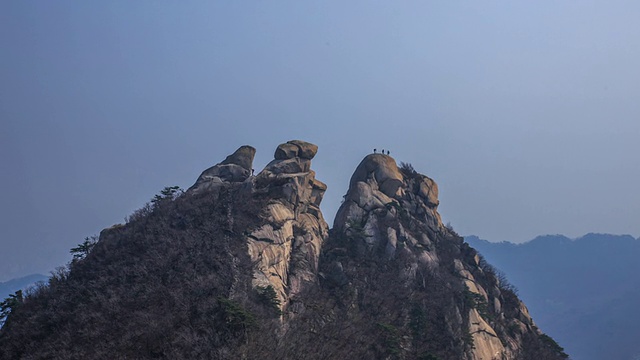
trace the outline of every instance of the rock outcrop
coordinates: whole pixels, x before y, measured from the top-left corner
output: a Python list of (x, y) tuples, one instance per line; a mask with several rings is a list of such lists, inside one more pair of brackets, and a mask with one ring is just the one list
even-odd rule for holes
[(237, 183), (244, 183), (237, 191), (253, 197), (267, 197), (268, 201), (261, 211), (260, 226), (246, 235), (249, 254), (254, 267), (253, 285), (257, 290), (272, 286), (282, 307), (286, 307), (290, 298), (299, 292), (304, 283), (315, 283), (321, 246), (328, 235), (328, 225), (324, 219), (319, 207), (327, 186), (315, 178), (315, 173), (311, 168), (311, 161), (317, 153), (318, 147), (313, 144), (298, 140), (292, 140), (277, 147), (272, 161), (256, 176), (252, 176), (252, 164), (256, 149), (249, 146), (242, 146), (220, 163), (204, 171), (188, 192), (195, 194), (219, 191), (222, 187)]
[[(385, 243), (387, 256), (394, 256), (399, 238), (427, 249), (433, 248), (432, 239), (435, 235), (446, 230), (437, 211), (438, 201), (438, 188), (435, 182), (426, 176), (419, 174), (412, 169), (407, 169), (406, 175), (401, 172), (393, 158), (387, 155), (379, 154), (370, 154), (364, 158), (353, 174), (343, 205), (339, 209), (334, 222), (334, 229), (340, 232), (349, 232), (353, 224), (362, 224), (367, 237), (367, 247), (371, 250), (377, 245)], [(401, 222), (397, 221), (398, 217), (409, 215), (414, 219), (425, 225), (425, 231), (413, 235), (405, 229)], [(435, 266), (438, 262), (437, 254), (426, 250), (420, 257), (423, 261)], [(385, 220), (395, 220), (394, 226), (380, 225), (381, 221), (386, 222)]]
[(276, 148), (274, 159), (253, 180), (255, 194), (267, 194), (270, 199), (264, 211), (265, 224), (250, 233), (247, 237), (249, 253), (254, 264), (254, 278), (253, 283), (255, 287), (273, 287), (282, 304), (286, 305), (289, 299), (300, 291), (303, 283), (315, 283), (321, 246), (328, 235), (328, 226), (324, 219), (319, 207), (327, 186), (315, 178), (315, 172), (311, 170), (311, 160), (317, 152), (317, 145), (295, 140), (280, 145)]
[(246, 181), (252, 174), (252, 165), (256, 150), (255, 148), (245, 145), (236, 150), (233, 154), (227, 156), (225, 160), (205, 170), (198, 178), (196, 182), (188, 191), (198, 193), (218, 187), (224, 183), (236, 183)]
[(328, 226), (320, 210), (320, 204), (327, 188), (325, 184), (315, 178), (315, 173), (311, 168), (311, 161), (317, 153), (318, 147), (313, 144), (298, 140), (292, 140), (277, 147), (272, 161), (257, 175), (252, 176), (252, 164), (256, 149), (249, 146), (242, 146), (223, 161), (204, 171), (188, 191), (191, 194), (218, 192), (232, 184), (242, 183), (240, 187), (234, 190), (246, 196), (268, 198), (265, 206), (260, 212), (260, 218), (255, 222), (262, 224), (246, 235), (248, 252), (254, 266), (253, 285), (255, 289), (264, 289), (270, 286), (274, 289), (282, 308), (286, 307), (290, 298), (299, 292), (305, 283), (312, 283), (316, 281), (320, 251), (322, 244), (328, 235)]
[(102, 231), (99, 241), (66, 268), (55, 272), (47, 286), (40, 287), (11, 305), (11, 313), (0, 330), (0, 359), (100, 359), (123, 358), (150, 359), (283, 359), (526, 360), (559, 360), (566, 356), (552, 339), (542, 336), (512, 289), (500, 283), (493, 269), (451, 229), (443, 225), (438, 210), (438, 188), (435, 182), (404, 163), (399, 169), (394, 159), (384, 154), (368, 154), (356, 169), (330, 232), (319, 207), (327, 186), (317, 179), (310, 165), (318, 146), (294, 139), (277, 147), (273, 160), (255, 176), (251, 168), (256, 149), (245, 145), (218, 164), (204, 171), (186, 194), (163, 194), (128, 218), (128, 222)]
[[(458, 355), (460, 359), (478, 360), (515, 359), (522, 355), (524, 336), (538, 336), (538, 331), (523, 304), (511, 298), (510, 311), (518, 315), (508, 320), (505, 315), (505, 297), (494, 275), (488, 273), (480, 267), (478, 254), (466, 245), (459, 236), (443, 225), (437, 209), (439, 204), (437, 184), (431, 179), (418, 173), (409, 165), (405, 164), (399, 169), (394, 159), (387, 155), (371, 154), (364, 158), (353, 174), (348, 191), (335, 219), (334, 230), (348, 243), (334, 243), (334, 251), (341, 246), (352, 249), (352, 259), (339, 258), (326, 267), (328, 281), (358, 287), (360, 274), (356, 268), (346, 263), (353, 263), (353, 258), (366, 260), (389, 261), (397, 266), (398, 280), (404, 283), (406, 288), (413, 288), (416, 282), (426, 281), (418, 274), (428, 272), (436, 279), (447, 279), (445, 286), (450, 288), (451, 292), (460, 294), (458, 300), (454, 298), (440, 310), (447, 315), (450, 336), (466, 338), (471, 345), (465, 352)], [(432, 290), (425, 288), (425, 296), (441, 296), (437, 294), (428, 295)]]
[[(273, 159), (257, 176), (250, 176), (255, 149), (244, 146), (218, 164), (204, 171), (189, 191), (193, 193), (214, 192), (232, 184), (241, 185), (235, 190), (247, 196), (267, 199), (257, 220), (258, 226), (246, 234), (246, 242), (253, 269), (252, 287), (259, 291), (272, 286), (281, 310), (285, 311), (304, 288), (317, 288), (319, 276), (323, 286), (364, 290), (361, 286), (370, 280), (363, 279), (358, 266), (363, 261), (396, 263), (397, 292), (415, 288), (417, 282), (426, 283), (428, 277), (435, 282), (434, 288), (442, 286), (449, 289), (451, 299), (438, 310), (445, 315), (450, 338), (459, 340), (457, 358), (467, 360), (517, 359), (523, 353), (525, 340), (540, 335), (523, 303), (501, 289), (491, 267), (482, 269), (478, 254), (464, 243), (460, 237), (444, 225), (438, 212), (438, 186), (432, 179), (415, 171), (411, 165), (405, 164), (399, 169), (393, 157), (382, 154), (370, 154), (365, 157), (352, 175), (347, 193), (334, 221), (333, 239), (329, 239), (329, 230), (319, 207), (327, 186), (316, 179), (310, 164), (317, 152), (317, 146), (303, 141), (295, 140), (278, 145)], [(347, 296), (340, 301), (353, 301), (349, 308), (358, 309), (357, 301)], [(440, 296), (427, 287), (421, 296)], [(304, 311), (306, 299), (302, 298), (295, 312)], [(322, 269), (318, 269), (323, 255), (327, 259)], [(412, 302), (423, 302), (418, 295)], [(344, 317), (355, 316), (349, 310)]]

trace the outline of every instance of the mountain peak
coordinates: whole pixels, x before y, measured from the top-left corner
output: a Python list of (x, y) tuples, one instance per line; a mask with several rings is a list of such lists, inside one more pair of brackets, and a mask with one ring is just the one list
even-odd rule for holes
[(195, 193), (201, 192), (211, 188), (215, 188), (223, 183), (227, 183), (242, 182), (251, 176), (253, 171), (252, 166), (256, 151), (252, 146), (245, 145), (238, 148), (235, 152), (228, 156), (221, 162), (203, 171), (189, 191)]
[(310, 167), (319, 147), (299, 139), (277, 145), (273, 160), (256, 175), (251, 167), (256, 149), (246, 145), (202, 173), (186, 194), (164, 193), (130, 217), (128, 223), (102, 231), (98, 242), (49, 281), (49, 285), (20, 298), (0, 331), (0, 359), (27, 358), (80, 358), (263, 359), (340, 359), (344, 358), (494, 360), (562, 359), (559, 349), (547, 346), (524, 306), (510, 288), (501, 285), (492, 267), (484, 262), (455, 232), (443, 225), (438, 212), (438, 187), (432, 179), (415, 171), (409, 163), (398, 166), (392, 157), (382, 154), (367, 154), (355, 170), (331, 232), (319, 207), (327, 187)]
[(297, 139), (277, 146), (274, 158), (251, 182), (252, 192), (257, 195), (268, 195), (268, 200), (264, 208), (260, 211), (262, 225), (247, 234), (248, 250), (254, 266), (253, 287), (273, 287), (282, 306), (286, 306), (290, 298), (300, 291), (304, 282), (315, 282), (321, 246), (328, 235), (328, 226), (319, 207), (327, 186), (315, 178), (315, 173), (311, 168), (311, 160), (317, 152), (318, 146)]
[(349, 187), (343, 204), (338, 211), (334, 224), (335, 229), (343, 229), (347, 222), (354, 219), (361, 219), (376, 211), (384, 210), (390, 207), (401, 207), (412, 212), (415, 216), (431, 226), (433, 231), (437, 231), (443, 227), (442, 222), (437, 210), (439, 204), (438, 195), (438, 185), (430, 178), (416, 172), (410, 164), (404, 164), (400, 169), (397, 165), (395, 160), (390, 156), (382, 154), (369, 154), (363, 159), (354, 172), (351, 178)]

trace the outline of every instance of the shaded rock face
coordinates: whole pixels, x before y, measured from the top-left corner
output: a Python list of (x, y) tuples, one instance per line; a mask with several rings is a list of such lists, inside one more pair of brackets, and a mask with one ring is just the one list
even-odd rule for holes
[(268, 198), (267, 205), (260, 211), (261, 217), (255, 221), (261, 225), (246, 236), (248, 252), (254, 266), (253, 285), (257, 289), (272, 286), (282, 307), (286, 307), (290, 298), (299, 292), (304, 284), (315, 282), (321, 246), (328, 234), (328, 225), (324, 219), (319, 207), (327, 186), (315, 178), (315, 172), (311, 170), (311, 161), (316, 154), (318, 146), (297, 139), (277, 146), (273, 160), (257, 176), (251, 176), (251, 168), (256, 149), (244, 145), (220, 163), (204, 171), (188, 192), (198, 194), (206, 191), (217, 192), (234, 184), (243, 183), (241, 187), (235, 190), (245, 195)]
[(225, 160), (205, 170), (198, 178), (196, 182), (189, 190), (194, 193), (198, 193), (204, 191), (216, 188), (225, 183), (236, 183), (245, 181), (252, 175), (252, 165), (256, 150), (255, 148), (246, 145), (241, 147), (232, 154), (227, 156)]
[[(370, 154), (364, 158), (353, 174), (345, 200), (338, 211), (334, 224), (335, 236), (344, 240), (331, 243), (326, 247), (325, 252), (335, 252), (344, 247), (351, 250), (351, 257), (338, 257), (325, 267), (328, 282), (342, 286), (359, 286), (361, 274), (356, 267), (347, 265), (373, 259), (394, 264), (400, 282), (408, 289), (415, 289), (417, 283), (424, 282), (425, 275), (433, 279), (432, 289), (439, 283), (455, 294), (441, 312), (445, 314), (451, 338), (462, 337), (472, 344), (467, 350), (457, 355), (459, 359), (487, 360), (523, 358), (524, 337), (538, 338), (539, 334), (525, 307), (517, 298), (505, 295), (491, 269), (482, 270), (478, 254), (466, 245), (459, 236), (443, 225), (437, 209), (439, 203), (437, 184), (428, 177), (417, 173), (409, 165), (399, 169), (392, 157), (381, 154)], [(430, 294), (429, 286), (421, 290), (425, 296), (443, 296), (440, 294)], [(403, 292), (401, 285), (395, 292)]]

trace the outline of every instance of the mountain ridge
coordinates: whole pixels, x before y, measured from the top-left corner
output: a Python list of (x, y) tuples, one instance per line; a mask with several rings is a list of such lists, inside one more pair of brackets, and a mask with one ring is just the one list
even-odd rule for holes
[(524, 305), (511, 290), (462, 238), (442, 224), (437, 208), (439, 204), (437, 184), (405, 163), (399, 168), (392, 157), (381, 154), (368, 154), (353, 173), (345, 199), (330, 230), (319, 207), (326, 186), (316, 178), (310, 164), (318, 149), (316, 145), (294, 139), (275, 148), (274, 160), (255, 176), (251, 167), (255, 149), (245, 145), (221, 162), (204, 171), (184, 194), (170, 187), (128, 218), (128, 222), (103, 230), (96, 244), (87, 244), (87, 251), (50, 279), (48, 285), (38, 288), (16, 303), (0, 333), (1, 358), (186, 358), (255, 359), (269, 357), (284, 359), (336, 359), (341, 358), (494, 360), (499, 359), (560, 359), (568, 357), (556, 343), (537, 328)]
[(635, 324), (640, 320), (640, 313), (635, 309), (640, 297), (640, 279), (637, 275), (640, 268), (636, 260), (640, 252), (640, 240), (630, 235), (619, 235), (591, 233), (573, 239), (561, 235), (537, 237), (531, 241), (519, 244), (506, 242), (492, 243), (474, 236), (464, 238), (489, 261), (507, 274), (511, 282), (518, 286), (520, 296), (527, 302), (536, 321), (550, 334), (559, 340), (576, 359), (593, 360), (607, 358), (634, 360), (640, 353), (640, 349), (636, 344), (637, 333)]

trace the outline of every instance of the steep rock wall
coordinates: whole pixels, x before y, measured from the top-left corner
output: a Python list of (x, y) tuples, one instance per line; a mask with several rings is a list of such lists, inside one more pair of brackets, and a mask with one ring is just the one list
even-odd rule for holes
[(244, 145), (220, 163), (204, 171), (188, 192), (195, 194), (206, 192), (219, 192), (232, 183), (242, 183), (238, 191), (244, 194), (267, 199), (266, 205), (260, 212), (260, 218), (255, 220), (260, 226), (246, 235), (248, 251), (254, 266), (253, 277), (253, 286), (259, 290), (272, 286), (282, 307), (286, 306), (290, 298), (299, 292), (304, 283), (312, 283), (316, 281), (319, 255), (323, 241), (328, 235), (328, 225), (324, 219), (319, 207), (327, 186), (315, 178), (315, 173), (311, 168), (311, 161), (317, 152), (317, 145), (298, 140), (292, 140), (277, 147), (272, 161), (261, 172), (254, 176), (252, 166), (255, 149)]
[[(462, 356), (471, 360), (517, 359), (522, 349), (522, 335), (528, 333), (537, 335), (537, 330), (524, 305), (516, 299), (515, 307), (518, 317), (508, 319), (503, 310), (504, 299), (493, 275), (487, 274), (480, 268), (479, 259), (475, 251), (464, 244), (459, 236), (443, 225), (437, 209), (439, 204), (437, 184), (430, 178), (418, 173), (408, 164), (399, 170), (394, 159), (387, 155), (371, 154), (364, 158), (353, 174), (345, 200), (338, 212), (334, 224), (335, 232), (350, 240), (356, 257), (392, 260), (402, 263), (398, 268), (399, 280), (405, 282), (407, 287), (419, 280), (420, 269), (428, 269), (435, 278), (447, 279), (452, 292), (458, 291), (463, 301), (459, 304), (452, 303), (446, 309), (451, 336), (469, 336), (469, 346)], [(349, 282), (349, 276), (344, 274), (342, 262), (336, 261), (332, 266), (335, 271), (327, 277), (331, 280), (342, 278), (343, 283)]]
[(256, 194), (268, 194), (270, 200), (264, 211), (265, 224), (248, 235), (249, 253), (255, 265), (253, 285), (257, 287), (273, 286), (283, 305), (300, 291), (303, 284), (316, 282), (316, 277), (321, 246), (328, 235), (328, 225), (324, 219), (319, 207), (327, 186), (315, 178), (315, 173), (311, 168), (311, 160), (317, 152), (317, 145), (295, 140), (278, 146), (274, 154), (275, 159), (266, 166), (264, 170), (257, 175), (253, 183)]

